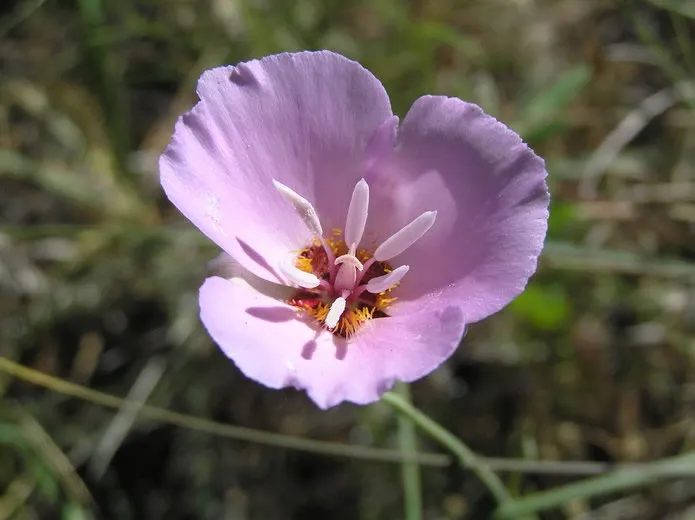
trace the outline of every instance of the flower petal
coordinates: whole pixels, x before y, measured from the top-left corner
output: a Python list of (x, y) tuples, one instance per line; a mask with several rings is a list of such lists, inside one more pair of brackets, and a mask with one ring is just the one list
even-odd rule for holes
[(369, 171), (381, 158), (390, 154), (395, 146), (397, 138), (397, 132), (399, 121), (398, 116), (391, 116), (378, 127), (368, 142), (365, 153), (365, 171)]
[(293, 209), (273, 187), (273, 178), (305, 197), (314, 205), (326, 229), (343, 226), (351, 191), (361, 176), (366, 146), (377, 128), (392, 116), (388, 96), (377, 79), (359, 64), (329, 51), (274, 55), (233, 66), (212, 69), (203, 74), (198, 83), (200, 102), (177, 122), (172, 141), (160, 158), (161, 182), (169, 198), (178, 209), (211, 239), (255, 274), (271, 280), (282, 280), (276, 269), (277, 258), (289, 250), (304, 247), (311, 239), (311, 234)]
[(240, 278), (228, 279), (213, 277), (206, 279), (200, 291), (201, 318), (210, 335), (246, 376), (272, 388), (291, 386), (305, 390), (320, 408), (328, 408), (346, 400), (363, 405), (376, 401), (398, 380), (413, 381), (431, 372), (452, 354), (459, 342), (464, 330), (463, 315), (458, 307), (431, 308), (407, 316), (373, 319), (349, 343), (324, 331), (319, 332), (301, 318), (296, 309), (258, 292)]
[(394, 293), (399, 299), (392, 309), (395, 314), (406, 313), (422, 304), (418, 299), (430, 295), (437, 295), (438, 306), (458, 305), (463, 309), (467, 323), (477, 321), (500, 310), (523, 290), (529, 278), (535, 271), (547, 229), (549, 196), (545, 179), (547, 175), (544, 163), (514, 132), (475, 105), (453, 98), (426, 95), (415, 102), (399, 129), (396, 151), (373, 167), (368, 177), (372, 195), (372, 209), (367, 233), (377, 241), (403, 226), (415, 216), (425, 211), (437, 210), (437, 222), (414, 246), (392, 260), (393, 265), (407, 264), (411, 267), (407, 279)]

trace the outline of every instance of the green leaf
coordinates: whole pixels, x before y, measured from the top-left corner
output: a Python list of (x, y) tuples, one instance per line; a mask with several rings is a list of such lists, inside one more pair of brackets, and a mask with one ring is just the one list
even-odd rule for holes
[(570, 203), (561, 201), (552, 201), (550, 215), (548, 223), (548, 236), (552, 238), (557, 237), (562, 237), (567, 236), (567, 231), (572, 224), (576, 221), (576, 209), (574, 205)]
[(571, 306), (564, 291), (560, 288), (555, 286), (547, 287), (536, 285), (531, 285), (518, 297), (511, 304), (511, 309), (516, 315), (530, 323), (538, 329), (550, 331), (560, 329), (567, 321), (571, 314)]
[(522, 113), (520, 124), (514, 125), (527, 141), (536, 141), (547, 138), (552, 134), (564, 128), (562, 115), (592, 78), (592, 69), (586, 64), (580, 63), (559, 76), (557, 80), (545, 90), (535, 94), (527, 104)]
[(446, 24), (426, 20), (418, 23), (409, 28), (414, 39), (422, 43), (428, 47), (428, 50), (432, 48), (433, 44), (446, 44), (450, 46), (463, 56), (473, 56), (477, 57), (481, 52), (479, 44), (475, 39), (467, 37), (459, 31)]
[(68, 502), (63, 505), (61, 513), (62, 520), (87, 520), (90, 518), (81, 505), (77, 503), (73, 502)]
[(541, 260), (551, 267), (558, 269), (588, 271), (595, 273), (601, 272), (644, 275), (668, 278), (695, 280), (695, 263), (677, 259), (638, 254), (630, 251), (598, 249), (556, 240), (547, 240), (545, 246)]
[(24, 460), (27, 470), (34, 478), (38, 488), (44, 496), (52, 502), (54, 502), (58, 499), (60, 492), (60, 486), (56, 475), (34, 454), (27, 454)]
[(17, 448), (25, 448), (27, 444), (24, 435), (19, 427), (11, 423), (0, 422), (0, 444), (11, 445)]
[(695, 2), (692, 0), (647, 0), (652, 4), (658, 7), (666, 9), (690, 18), (695, 18)]

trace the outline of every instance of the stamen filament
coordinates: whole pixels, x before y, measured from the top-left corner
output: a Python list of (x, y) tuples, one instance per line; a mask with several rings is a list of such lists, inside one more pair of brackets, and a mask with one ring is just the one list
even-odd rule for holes
[(327, 259), (329, 268), (329, 280), (331, 284), (334, 282), (337, 269), (335, 265), (335, 254), (330, 246), (324, 237), (320, 235), (319, 239), (322, 246), (326, 254)]
[(364, 264), (360, 274), (357, 276), (356, 283), (356, 288), (361, 283), (362, 279), (369, 270), (369, 269), (376, 261), (374, 257), (373, 257), (369, 259), (364, 263)]
[(328, 292), (332, 291), (332, 287), (328, 280), (320, 279), (320, 282), (318, 288), (323, 291)]

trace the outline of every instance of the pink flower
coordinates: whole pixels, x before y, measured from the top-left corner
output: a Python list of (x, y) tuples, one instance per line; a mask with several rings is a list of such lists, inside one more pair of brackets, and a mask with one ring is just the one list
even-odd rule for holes
[(467, 326), (500, 310), (522, 291), (536, 268), (546, 232), (549, 200), (544, 163), (514, 132), (472, 104), (453, 98), (426, 96), (418, 98), (400, 125), (391, 111), (389, 99), (380, 82), (361, 65), (329, 51), (283, 54), (204, 72), (197, 86), (200, 102), (177, 122), (172, 141), (160, 159), (161, 184), (172, 203), (226, 253), (218, 264), (224, 275), (208, 277), (199, 291), (201, 319), (213, 339), (247, 376), (273, 389), (291, 386), (304, 390), (323, 409), (346, 400), (361, 404), (375, 401), (398, 380), (411, 382), (431, 372), (454, 352)]

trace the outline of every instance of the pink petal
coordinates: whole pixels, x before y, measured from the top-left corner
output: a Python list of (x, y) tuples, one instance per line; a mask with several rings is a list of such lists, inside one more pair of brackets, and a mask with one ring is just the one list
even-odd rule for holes
[(374, 402), (398, 380), (413, 381), (429, 373), (450, 356), (460, 341), (464, 327), (462, 311), (456, 307), (428, 307), (416, 313), (397, 317), (374, 319), (347, 344), (345, 340), (336, 337), (325, 331), (319, 333), (297, 314), (297, 310), (255, 290), (240, 278), (228, 279), (212, 277), (206, 280), (200, 291), (201, 318), (210, 335), (246, 376), (272, 388), (293, 387), (305, 390), (320, 408), (327, 408), (344, 401), (365, 404)]
[(523, 290), (529, 278), (535, 271), (547, 229), (549, 199), (544, 161), (522, 142), (518, 135), (474, 105), (454, 98), (427, 95), (416, 101), (399, 128), (396, 153), (377, 162), (366, 179), (371, 188), (370, 225), (366, 233), (377, 243), (424, 211), (437, 210), (437, 218), (433, 227), (414, 245), (392, 261), (394, 267), (405, 263), (411, 270), (394, 293), (400, 300), (392, 309), (395, 314), (406, 313), (422, 305), (421, 298), (435, 298), (438, 306), (458, 305), (462, 308), (467, 322), (477, 321), (501, 309)]
[(380, 125), (375, 131), (367, 145), (365, 153), (365, 171), (368, 171), (383, 157), (391, 154), (396, 143), (399, 118), (396, 116), (391, 116)]
[(276, 191), (271, 181), (275, 179), (295, 190), (315, 205), (325, 229), (343, 226), (351, 191), (361, 176), (366, 145), (377, 128), (392, 115), (387, 94), (377, 79), (359, 64), (329, 51), (276, 55), (233, 66), (212, 69), (201, 75), (197, 91), (201, 101), (177, 122), (173, 138), (160, 160), (161, 182), (169, 198), (178, 209), (211, 239), (252, 272), (267, 279), (280, 280), (275, 268), (281, 255), (310, 243), (311, 235), (291, 207)]

